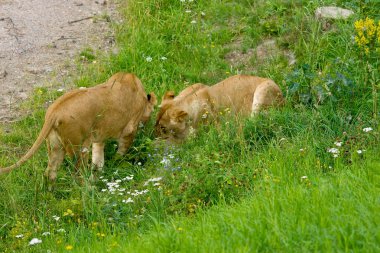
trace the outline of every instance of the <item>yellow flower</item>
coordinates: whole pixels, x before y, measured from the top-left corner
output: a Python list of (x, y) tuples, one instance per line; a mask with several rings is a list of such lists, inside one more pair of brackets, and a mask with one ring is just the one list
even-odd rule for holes
[(74, 216), (74, 212), (70, 209), (67, 209), (66, 213), (65, 211), (63, 215), (64, 216)]
[(73, 247), (72, 245), (67, 245), (65, 248), (65, 249), (70, 251), (71, 249), (72, 251)]

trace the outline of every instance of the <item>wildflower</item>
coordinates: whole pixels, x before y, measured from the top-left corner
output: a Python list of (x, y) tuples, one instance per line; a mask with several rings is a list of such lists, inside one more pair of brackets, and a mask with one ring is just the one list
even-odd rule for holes
[(298, 151), (303, 152), (305, 151), (304, 148), (302, 148)]
[(303, 176), (302, 175), (301, 180), (305, 180), (309, 178), (307, 176)]
[(65, 249), (70, 251), (71, 249), (72, 251), (73, 247), (72, 245), (67, 245), (65, 248)]
[(163, 159), (159, 162), (162, 164), (166, 167), (170, 166), (171, 162), (170, 160), (165, 157), (163, 157)]
[(25, 236), (23, 234), (19, 234), (19, 235), (14, 236), (17, 238), (23, 238)]
[(359, 154), (362, 154), (364, 152), (361, 150), (357, 150), (358, 155)]
[(127, 176), (122, 180), (124, 181), (128, 180), (127, 181), (133, 180), (133, 175), (129, 175), (131, 176)]
[(371, 127), (365, 127), (367, 128), (363, 128), (363, 132), (369, 132), (373, 130)]
[(57, 89), (58, 92), (63, 92), (65, 90), (62, 88)]
[(186, 13), (191, 13), (191, 10), (185, 10)]
[(42, 243), (42, 240), (41, 240), (37, 238), (33, 238), (29, 243), (30, 246)]
[(152, 58), (153, 57), (150, 56), (146, 57), (146, 61), (149, 62), (153, 61), (152, 60)]
[(50, 232), (44, 232), (43, 231), (42, 236), (47, 236), (51, 234)]
[(64, 216), (74, 216), (74, 212), (70, 209), (67, 209), (66, 213), (65, 211), (63, 215)]
[(191, 23), (192, 24), (196, 24), (198, 22), (196, 20), (192, 20)]
[(133, 203), (134, 202), (133, 199), (129, 198), (125, 200), (122, 200), (123, 203)]
[(329, 147), (328, 152), (334, 154), (339, 154), (339, 150), (336, 148), (330, 148)]
[(341, 147), (342, 146), (342, 142), (337, 141), (333, 143), (338, 147)]
[(369, 54), (370, 50), (369, 51), (369, 46), (373, 45), (375, 43), (376, 37), (376, 32), (378, 37), (378, 41), (380, 37), (380, 28), (376, 26), (375, 22), (374, 20), (367, 17), (365, 20), (362, 19), (355, 21), (354, 26), (356, 33), (356, 37), (355, 35), (354, 39), (359, 48), (362, 48), (367, 55)]
[(159, 59), (161, 59), (163, 61), (167, 60), (167, 57), (163, 56)]
[(80, 90), (85, 89), (86, 89), (86, 87), (79, 87), (79, 89), (82, 89)]
[(52, 217), (54, 220), (59, 221), (60, 217), (55, 215), (52, 216)]
[(207, 15), (205, 13), (205, 12), (202, 11), (201, 14), (203, 16)]
[(57, 232), (61, 233), (65, 233), (66, 232), (65, 229), (61, 228), (62, 229), (58, 229)]

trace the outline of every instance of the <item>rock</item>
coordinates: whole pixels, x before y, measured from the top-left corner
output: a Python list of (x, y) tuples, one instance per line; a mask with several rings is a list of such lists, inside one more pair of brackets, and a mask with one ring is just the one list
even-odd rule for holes
[(6, 70), (0, 70), (0, 79), (1, 79), (5, 78), (8, 74)]
[(354, 14), (354, 12), (350, 10), (341, 8), (340, 7), (330, 6), (326, 6), (324, 7), (320, 7), (316, 9), (315, 14), (316, 18), (319, 19), (324, 19), (328, 18), (333, 19), (346, 19), (350, 16)]

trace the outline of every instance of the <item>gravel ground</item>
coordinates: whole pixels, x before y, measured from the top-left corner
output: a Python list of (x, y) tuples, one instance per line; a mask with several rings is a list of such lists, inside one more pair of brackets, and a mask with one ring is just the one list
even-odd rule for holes
[(22, 113), (17, 109), (17, 105), (28, 97), (33, 88), (39, 86), (50, 86), (58, 83), (63, 87), (68, 82), (70, 74), (74, 69), (75, 64), (72, 59), (78, 55), (82, 49), (89, 47), (95, 49), (110, 50), (114, 41), (109, 21), (116, 16), (114, 3), (102, 0), (0, 0), (0, 122), (7, 122), (17, 119)]

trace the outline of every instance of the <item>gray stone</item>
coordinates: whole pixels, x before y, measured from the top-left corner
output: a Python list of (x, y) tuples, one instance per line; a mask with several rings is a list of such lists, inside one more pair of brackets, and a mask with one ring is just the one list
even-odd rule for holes
[(324, 19), (328, 18), (333, 19), (346, 19), (350, 16), (354, 14), (354, 12), (350, 10), (341, 8), (340, 7), (330, 6), (326, 6), (324, 7), (320, 7), (316, 9), (315, 14), (316, 18), (320, 19)]

